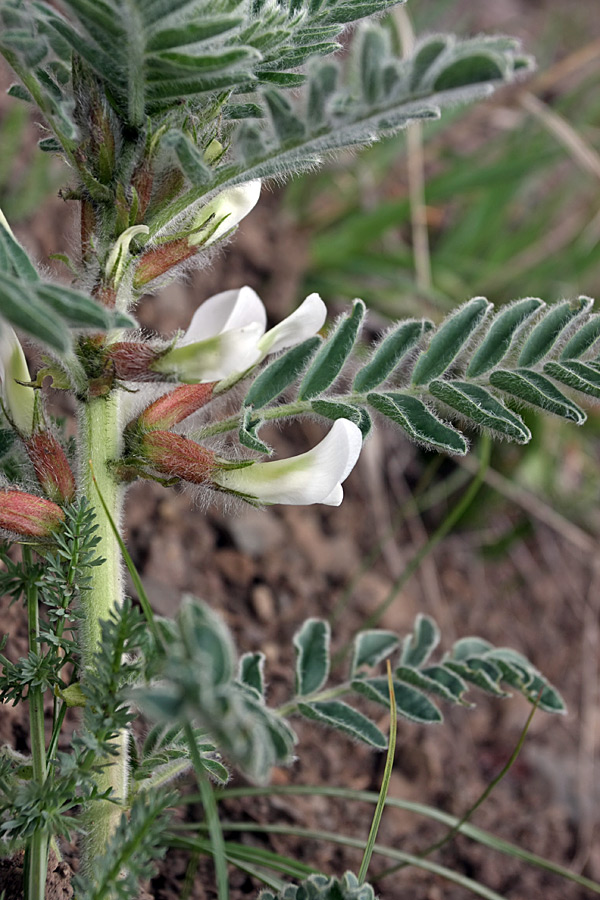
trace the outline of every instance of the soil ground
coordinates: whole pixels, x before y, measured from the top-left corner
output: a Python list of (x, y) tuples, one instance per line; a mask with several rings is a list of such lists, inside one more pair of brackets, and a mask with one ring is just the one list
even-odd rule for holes
[[(421, 611), (437, 618), (447, 647), (458, 636), (478, 634), (498, 645), (510, 645), (525, 653), (564, 694), (570, 713), (560, 718), (536, 713), (520, 758), (473, 819), (474, 823), (531, 851), (600, 880), (597, 810), (600, 792), (594, 770), (600, 732), (595, 728), (598, 702), (598, 617), (600, 597), (594, 540), (586, 543), (567, 529), (551, 527), (516, 506), (492, 504), (486, 520), (483, 505), (433, 553), (388, 609), (380, 625), (404, 633)], [(173, 614), (184, 592), (201, 597), (223, 612), (243, 651), (264, 650), (272, 698), (284, 697), (291, 680), (291, 638), (298, 624), (309, 615), (327, 617), (354, 586), (334, 629), (334, 648), (341, 647), (389, 592), (408, 561), (444, 515), (444, 501), (424, 515), (397, 516), (432, 458), (384, 428), (369, 441), (360, 464), (346, 483), (346, 498), (340, 509), (283, 507), (265, 511), (243, 509), (230, 516), (213, 507), (203, 514), (190, 495), (141, 482), (130, 490), (126, 523), (130, 548), (157, 613)], [(529, 706), (518, 698), (503, 702), (478, 696), (476, 709), (447, 710), (445, 724), (427, 729), (401, 722), (390, 796), (431, 804), (458, 816), (470, 807), (510, 757), (528, 716)], [(232, 248), (184, 285), (147, 300), (139, 312), (143, 326), (167, 334), (186, 324), (199, 302), (217, 291), (249, 284), (260, 292), (275, 322), (299, 301), (304, 264), (303, 237), (279, 211), (278, 194), (271, 194), (244, 223)], [(273, 784), (331, 785), (378, 791), (385, 759), (346, 740), (301, 724), (297, 763), (274, 772)], [(591, 892), (459, 837), (434, 856), (435, 860), (486, 885), (511, 900), (586, 900)], [(227, 804), (228, 819), (289, 824), (365, 838), (370, 824), (371, 806), (322, 798), (282, 797)], [(376, 857), (370, 877), (385, 900), (464, 900), (467, 890), (411, 866), (378, 882), (376, 875), (388, 864)], [(325, 872), (357, 871), (361, 856), (326, 843), (247, 834), (245, 840), (303, 860)], [(481, 11), (478, 26), (533, 35), (561, 4), (507, 1)], [(443, 833), (441, 826), (400, 810), (387, 810), (381, 826), (380, 843), (416, 854)], [(65, 247), (65, 205), (55, 199), (18, 233), (41, 260)], [(181, 896), (189, 861), (183, 854), (170, 853), (147, 889), (154, 900), (173, 900)], [(0, 740), (27, 751), (25, 709), (3, 708), (0, 718)], [(298, 453), (314, 444), (322, 432), (314, 422), (276, 435), (281, 454)], [(3, 606), (3, 630), (10, 633), (13, 654), (26, 644), (25, 626), (18, 608)], [(209, 864), (201, 864), (188, 896), (194, 900), (216, 897)], [(529, 538), (511, 543), (502, 555), (486, 553), (515, 526), (532, 521)], [(232, 900), (254, 897), (258, 885), (243, 873), (232, 875)], [(361, 561), (383, 540), (383, 553), (357, 581)], [(12, 899), (20, 895), (0, 869), (0, 885)], [(452, 475), (454, 464), (444, 463), (438, 475), (440, 482)], [(62, 887), (47, 894), (54, 900), (70, 894), (63, 878)], [(77, 865), (74, 848), (65, 853)]]

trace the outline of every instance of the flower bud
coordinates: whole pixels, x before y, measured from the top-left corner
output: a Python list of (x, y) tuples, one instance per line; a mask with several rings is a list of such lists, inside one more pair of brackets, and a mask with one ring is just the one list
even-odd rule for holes
[(208, 247), (229, 234), (254, 207), (258, 201), (261, 187), (261, 179), (256, 179), (223, 191), (202, 208), (196, 216), (188, 233), (150, 249), (143, 254), (138, 264), (134, 278), (134, 287), (140, 289), (194, 255), (200, 247)]
[(165, 380), (151, 369), (151, 365), (162, 356), (164, 351), (158, 350), (149, 343), (140, 343), (133, 341), (120, 342), (109, 345), (106, 349), (106, 356), (113, 366), (113, 373), (116, 378), (125, 381), (148, 381)]
[(25, 448), (34, 468), (38, 480), (46, 495), (52, 500), (58, 503), (67, 503), (72, 501), (75, 495), (75, 481), (74, 476), (62, 446), (52, 433), (48, 431), (39, 431), (24, 441)]
[(60, 526), (64, 519), (64, 514), (61, 508), (50, 500), (16, 490), (10, 490), (2, 489), (0, 493), (0, 527), (6, 530), (25, 537), (42, 538), (48, 537)]
[(261, 185), (260, 179), (255, 179), (246, 183), (233, 187), (222, 192), (201, 209), (194, 223), (194, 232), (189, 239), (190, 244), (208, 246), (223, 238), (247, 216), (257, 203), (260, 195)]
[(148, 250), (141, 257), (134, 276), (134, 287), (139, 289), (167, 272), (176, 265), (185, 261), (196, 254), (197, 250), (196, 246), (189, 243), (188, 239), (184, 237), (167, 242), (157, 247)]
[(146, 408), (138, 418), (129, 427), (136, 426), (145, 431), (158, 430), (167, 430), (178, 424), (206, 404), (212, 397), (214, 383), (183, 385), (166, 394)]
[(175, 477), (194, 484), (204, 484), (211, 481), (211, 475), (216, 466), (214, 453), (191, 440), (181, 435), (166, 431), (152, 431), (145, 435), (140, 444), (140, 453), (151, 463), (152, 467), (162, 474), (171, 477)]

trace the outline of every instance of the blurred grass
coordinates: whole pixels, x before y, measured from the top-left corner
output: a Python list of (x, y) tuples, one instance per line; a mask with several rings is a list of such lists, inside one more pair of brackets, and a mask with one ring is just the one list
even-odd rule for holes
[(6, 107), (0, 120), (0, 207), (11, 223), (17, 224), (31, 216), (58, 187), (65, 178), (59, 174), (62, 166), (58, 159), (46, 153), (40, 152), (32, 138), (31, 129), (31, 113), (27, 105), (19, 101), (13, 101)]

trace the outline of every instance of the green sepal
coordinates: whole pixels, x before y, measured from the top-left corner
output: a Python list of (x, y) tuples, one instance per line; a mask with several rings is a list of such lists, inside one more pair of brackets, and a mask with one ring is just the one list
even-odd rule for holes
[(254, 380), (244, 400), (245, 405), (260, 409), (279, 396), (292, 384), (299, 378), (322, 341), (321, 337), (315, 336), (292, 348), (269, 364)]
[(342, 701), (317, 701), (310, 703), (298, 703), (298, 711), (307, 718), (336, 729), (381, 750), (385, 750), (387, 746), (387, 738), (375, 724), (363, 714)]
[(330, 626), (325, 620), (310, 618), (304, 622), (302, 626), (294, 635), (293, 644), (296, 653), (295, 672), (295, 695), (301, 697), (315, 693), (322, 687), (328, 678), (330, 665)]
[(521, 417), (507, 409), (504, 405), (481, 386), (459, 381), (447, 381), (434, 380), (428, 386), (428, 390), (433, 396), (478, 425), (505, 435), (518, 443), (527, 443), (531, 438), (531, 433), (523, 421)]
[(411, 381), (415, 385), (424, 385), (443, 374), (454, 361), (480, 325), (491, 308), (491, 304), (484, 297), (478, 297), (469, 301), (443, 322), (433, 336), (427, 349), (418, 359), (413, 372)]
[(366, 399), (372, 407), (404, 430), (415, 440), (448, 453), (463, 455), (468, 451), (468, 443), (459, 432), (436, 417), (422, 401), (412, 396), (395, 392), (389, 392), (384, 394), (369, 393)]
[(583, 315), (591, 308), (593, 302), (590, 298), (581, 297), (574, 303), (567, 301), (550, 308), (544, 317), (532, 331), (521, 350), (518, 360), (518, 366), (526, 368), (534, 365), (542, 360), (550, 353), (565, 330), (572, 324), (574, 320)]
[(360, 392), (371, 391), (388, 378), (406, 356), (419, 342), (424, 335), (433, 328), (433, 323), (426, 320), (402, 322), (389, 333), (384, 338), (376, 347), (370, 360), (357, 374), (353, 383), (353, 390)]
[(366, 310), (366, 306), (362, 300), (355, 300), (351, 314), (342, 317), (333, 333), (325, 342), (313, 360), (300, 386), (299, 399), (310, 399), (317, 397), (330, 387), (342, 370), (354, 347)]
[(497, 366), (509, 351), (516, 337), (530, 318), (546, 305), (539, 298), (527, 298), (510, 305), (495, 316), (481, 344), (473, 356), (465, 373), (469, 377), (477, 377)]
[(496, 370), (491, 373), (489, 379), (491, 385), (547, 412), (553, 413), (581, 425), (586, 421), (586, 414), (579, 407), (560, 392), (551, 381), (537, 372), (526, 369), (517, 369), (513, 371), (507, 370)]

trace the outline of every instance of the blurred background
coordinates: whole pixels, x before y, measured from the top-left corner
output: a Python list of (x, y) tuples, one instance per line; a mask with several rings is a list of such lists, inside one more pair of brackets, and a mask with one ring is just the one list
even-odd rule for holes
[[(131, 550), (157, 612), (169, 615), (188, 591), (223, 609), (243, 651), (264, 649), (273, 700), (284, 696), (291, 670), (291, 634), (306, 615), (330, 617), (337, 649), (371, 616), (383, 627), (406, 632), (419, 611), (437, 618), (446, 644), (471, 633), (524, 652), (563, 693), (570, 709), (563, 719), (536, 714), (521, 757), (474, 818), (475, 824), (600, 881), (598, 746), (600, 742), (598, 667), (600, 594), (599, 517), (600, 416), (588, 402), (588, 421), (582, 428), (527, 413), (534, 439), (529, 446), (496, 445), (488, 466), (479, 463), (479, 435), (472, 434), (473, 453), (460, 463), (420, 450), (398, 433), (381, 428), (369, 441), (340, 508), (244, 510), (227, 517), (217, 507), (201, 513), (191, 496), (143, 483), (130, 491), (127, 522)], [(263, 296), (273, 323), (288, 313), (311, 291), (318, 290), (334, 314), (358, 296), (367, 301), (373, 335), (399, 316), (426, 316), (436, 321), (471, 296), (484, 295), (497, 305), (530, 295), (550, 303), (582, 294), (600, 296), (600, 10), (597, 0), (503, 0), (482, 4), (459, 0), (416, 0), (386, 20), (400, 51), (409, 52), (415, 35), (440, 31), (468, 34), (501, 32), (519, 37), (538, 63), (536, 74), (473, 108), (457, 108), (436, 122), (337, 161), (284, 187), (269, 187), (226, 251), (183, 283), (147, 300), (138, 311), (143, 326), (167, 334), (186, 326), (197, 304), (217, 291), (249, 284)], [(524, 700), (501, 701), (475, 697), (475, 710), (449, 710), (445, 725), (427, 729), (401, 722), (391, 795), (436, 805), (459, 816), (473, 803), (510, 757), (529, 713)], [(0, 205), (31, 253), (64, 280), (70, 275), (52, 254), (69, 252), (76, 228), (75, 212), (56, 195), (66, 176), (57, 160), (36, 150), (39, 128), (25, 106), (0, 95)], [(459, 837), (435, 857), (511, 899), (584, 900), (589, 891)], [(377, 791), (385, 760), (339, 739), (329, 742), (302, 725), (298, 764), (275, 773), (275, 783), (327, 784)], [(371, 810), (326, 799), (276, 797), (253, 806), (253, 816), (366, 837)], [(376, 885), (389, 900), (463, 900), (467, 891), (412, 867)], [(437, 825), (395, 809), (384, 816), (380, 841), (416, 853), (440, 833)], [(351, 851), (271, 836), (268, 845), (329, 871), (358, 865)], [(157, 899), (179, 897), (189, 861), (173, 853), (150, 889)], [(322, 432), (310, 422), (276, 435), (277, 449), (286, 455), (309, 448)], [(0, 738), (15, 741), (20, 727), (14, 710), (3, 712)], [(240, 874), (233, 897), (247, 896), (254, 887)], [(199, 878), (190, 882), (188, 897), (206, 897)], [(229, 815), (247, 816), (247, 806), (231, 801)], [(6, 616), (18, 634), (23, 628), (13, 608)], [(464, 502), (476, 476), (482, 484), (469, 503)], [(451, 518), (458, 519), (444, 539), (438, 540)]]

